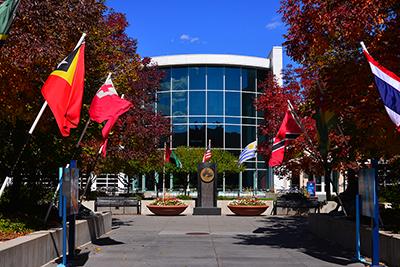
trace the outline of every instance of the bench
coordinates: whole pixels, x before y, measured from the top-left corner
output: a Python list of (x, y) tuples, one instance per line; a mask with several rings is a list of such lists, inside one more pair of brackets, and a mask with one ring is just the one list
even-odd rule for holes
[(111, 207), (116, 207), (114, 208), (119, 209), (119, 207), (124, 207), (124, 212), (122, 213), (125, 213), (125, 207), (136, 207), (137, 209), (137, 214), (141, 214), (141, 200), (139, 200), (134, 198), (124, 197), (119, 197), (117, 196), (113, 197), (97, 197), (96, 201), (95, 202), (95, 210), (96, 212), (98, 207), (109, 207), (111, 212)]
[(274, 201), (273, 206), (272, 213), (277, 216), (277, 208), (286, 208), (287, 210), (287, 215), (289, 211), (289, 209), (297, 210), (300, 213), (304, 210), (314, 209), (315, 214), (316, 212), (320, 213), (321, 203), (317, 200), (309, 199), (311, 200), (294, 200), (278, 199)]

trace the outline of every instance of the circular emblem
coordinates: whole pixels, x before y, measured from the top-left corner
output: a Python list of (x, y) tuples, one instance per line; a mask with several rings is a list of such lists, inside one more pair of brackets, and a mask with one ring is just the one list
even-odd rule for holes
[(200, 173), (200, 177), (203, 182), (208, 183), (213, 181), (215, 174), (214, 176), (214, 172), (212, 168), (207, 167), (203, 169), (202, 169)]

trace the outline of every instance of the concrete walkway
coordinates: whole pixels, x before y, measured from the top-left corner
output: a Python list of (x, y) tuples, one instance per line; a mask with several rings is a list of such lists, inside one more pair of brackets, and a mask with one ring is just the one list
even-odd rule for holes
[[(339, 246), (316, 238), (307, 231), (306, 219), (301, 217), (281, 217), (273, 216), (251, 217), (227, 216), (187, 216), (165, 217), (146, 215), (148, 216), (114, 216), (113, 221), (113, 230), (95, 242), (82, 248), (74, 266), (93, 266), (100, 267), (105, 266), (197, 266), (201, 267), (212, 266), (319, 266), (365, 266), (358, 263), (351, 263), (352, 252), (342, 250)], [(55, 262), (46, 266), (56, 266)]]

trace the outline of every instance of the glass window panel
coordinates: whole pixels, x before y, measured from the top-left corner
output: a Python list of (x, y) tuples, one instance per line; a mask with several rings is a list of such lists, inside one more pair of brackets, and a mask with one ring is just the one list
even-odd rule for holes
[(258, 69), (257, 72), (257, 84), (260, 84), (261, 83), (267, 78), (269, 70), (268, 72), (268, 70)]
[(207, 122), (209, 123), (218, 124), (222, 124), (223, 122), (223, 117), (207, 117)]
[(240, 116), (240, 93), (228, 92), (226, 92), (225, 97), (225, 112), (226, 116)]
[(190, 67), (189, 70), (189, 85), (190, 89), (204, 89), (205, 91), (206, 85), (205, 87), (206, 68), (204, 67)]
[(164, 76), (160, 83), (160, 91), (170, 91), (171, 83), (171, 68), (165, 68), (167, 69), (162, 69)]
[(213, 89), (222, 90), (223, 88), (223, 67), (208, 67), (207, 70), (207, 85), (208, 89)]
[(253, 188), (253, 171), (244, 171), (242, 175), (242, 186), (245, 188)]
[(256, 88), (256, 70), (254, 69), (249, 69), (243, 68), (242, 71), (242, 91), (249, 91), (254, 92)]
[(256, 140), (256, 127), (254, 126), (242, 126), (242, 146), (244, 147), (248, 144)]
[(240, 89), (240, 68), (227, 68), (229, 67), (225, 68), (225, 89), (228, 90), (235, 90), (239, 91)]
[(187, 92), (173, 92), (172, 95), (172, 110), (173, 116), (178, 116), (187, 115)]
[(169, 116), (170, 114), (170, 93), (158, 93), (157, 96), (157, 112), (165, 116)]
[(257, 117), (262, 118), (264, 118), (264, 111), (263, 110), (259, 110), (258, 112), (257, 110)]
[(187, 123), (187, 117), (185, 116), (182, 116), (178, 117), (173, 117), (172, 121), (174, 124), (179, 123)]
[(223, 92), (208, 92), (207, 95), (207, 105), (208, 109), (207, 111), (207, 115), (223, 115)]
[(189, 92), (189, 99), (190, 103), (189, 108), (189, 114), (192, 115), (205, 115), (205, 91), (196, 91), (194, 92)]
[(247, 118), (242, 118), (242, 124), (249, 124), (254, 125), (256, 124), (256, 120), (255, 119)]
[(190, 125), (189, 128), (189, 146), (192, 147), (205, 147), (205, 125)]
[(228, 151), (236, 157), (238, 158), (241, 152), (240, 148), (239, 150), (225, 149)]
[(222, 125), (218, 125), (208, 124), (207, 127), (207, 138), (211, 140), (211, 146), (215, 148), (223, 148), (223, 127)]
[(228, 124), (240, 124), (240, 118), (236, 118), (226, 117), (225, 119), (225, 123)]
[(226, 125), (225, 128), (225, 147), (230, 148), (240, 148), (240, 126), (236, 126)]
[(187, 90), (188, 88), (188, 69), (187, 67), (183, 67), (181, 68), (172, 68), (171, 74), (172, 78), (172, 90)]
[(206, 122), (206, 118), (204, 117), (189, 117), (189, 123), (204, 123)]
[[(244, 162), (244, 166), (245, 165), (247, 169), (255, 169), (255, 162), (253, 162), (249, 160), (249, 161)], [(253, 171), (252, 174), (253, 176)]]
[(242, 96), (242, 116), (253, 117), (255, 117), (254, 94), (247, 93), (243, 93)]
[(173, 142), (173, 147), (182, 146), (186, 146), (187, 144), (187, 127), (184, 125), (176, 125), (174, 126), (173, 127), (173, 137), (172, 144)]

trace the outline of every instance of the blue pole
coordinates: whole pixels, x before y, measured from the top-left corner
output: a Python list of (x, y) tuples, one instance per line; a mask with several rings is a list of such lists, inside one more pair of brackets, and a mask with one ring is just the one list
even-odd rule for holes
[(63, 226), (63, 230), (62, 249), (62, 263), (57, 265), (59, 267), (65, 267), (67, 263), (66, 252), (67, 241), (66, 234), (66, 198), (63, 194), (63, 185), (62, 180), (63, 172), (63, 168), (59, 168), (59, 172), (60, 188), (59, 192), (60, 194), (59, 211), (59, 215), (62, 216)]
[(355, 254), (356, 260), (361, 261), (360, 246), (360, 212), (359, 207), (360, 209), (359, 200), (359, 195), (357, 192), (355, 201), (356, 209), (356, 256)]
[(372, 233), (373, 252), (372, 255), (372, 267), (378, 267), (379, 265), (379, 211), (378, 190), (378, 163), (376, 159), (375, 158), (372, 162), (373, 168), (375, 169), (374, 190), (373, 194), (374, 206), (373, 226)]

